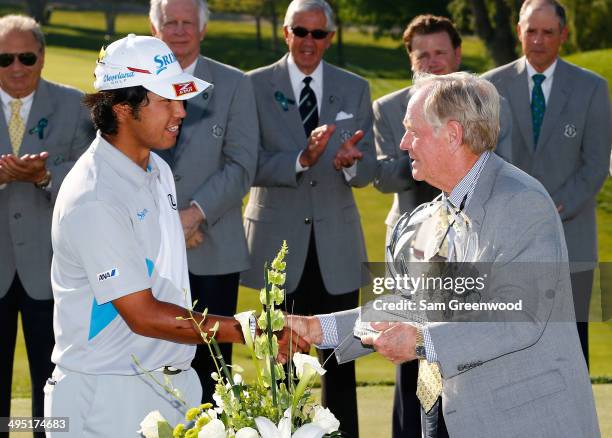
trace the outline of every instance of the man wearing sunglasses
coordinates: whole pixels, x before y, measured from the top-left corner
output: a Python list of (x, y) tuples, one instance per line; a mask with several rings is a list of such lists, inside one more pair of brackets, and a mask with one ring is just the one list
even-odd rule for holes
[(32, 388), (32, 416), (43, 416), (43, 387), (53, 368), (50, 359), (53, 343), (53, 304), (50, 280), (51, 252), (50, 232), (51, 228), (51, 211), (62, 180), (94, 135), (86, 110), (81, 105), (82, 92), (41, 79), (45, 53), (43, 33), (37, 23), (30, 17), (10, 15), (0, 18), (0, 261), (0, 351), (5, 353), (0, 365), (0, 417), (9, 416), (13, 359), (17, 327), (17, 318), (20, 311), (28, 356)]
[[(310, 314), (343, 310), (357, 305), (359, 288), (365, 283), (361, 273), (363, 264), (367, 259), (359, 214), (352, 192), (352, 187), (363, 187), (373, 180), (376, 162), (372, 136), (372, 114), (369, 87), (364, 79), (322, 61), (325, 51), (330, 47), (335, 29), (332, 9), (324, 0), (294, 0), (288, 7), (284, 22), (284, 33), (289, 52), (276, 63), (249, 73), (254, 85), (260, 132), (260, 146), (257, 172), (245, 215), (245, 227), (253, 268), (240, 276), (244, 285), (258, 289), (264, 285), (259, 267), (271, 259), (284, 238), (290, 247), (287, 262), (287, 310), (298, 314)], [(358, 437), (354, 364), (338, 366), (334, 357), (326, 365), (327, 372), (322, 380), (324, 405), (330, 408), (341, 422), (340, 428), (348, 437)], [(320, 356), (323, 361), (331, 355), (331, 350), (320, 350)]]

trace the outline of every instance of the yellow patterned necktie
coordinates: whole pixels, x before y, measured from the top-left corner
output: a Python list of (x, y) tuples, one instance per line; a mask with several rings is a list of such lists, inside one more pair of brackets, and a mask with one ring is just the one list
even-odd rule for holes
[[(442, 393), (442, 380), (440, 371), (437, 363), (430, 363), (424, 359), (419, 359), (419, 367), (416, 394), (425, 412), (428, 413), (432, 408)], [(440, 208), (434, 239), (439, 248), (438, 255), (444, 258), (448, 258), (448, 231), (449, 223), (448, 206), (443, 204)]]
[(16, 157), (18, 157), (25, 130), (25, 124), (20, 114), (23, 103), (20, 99), (15, 99), (10, 101), (9, 105), (11, 109), (11, 116), (9, 122), (9, 135), (12, 147), (13, 153)]

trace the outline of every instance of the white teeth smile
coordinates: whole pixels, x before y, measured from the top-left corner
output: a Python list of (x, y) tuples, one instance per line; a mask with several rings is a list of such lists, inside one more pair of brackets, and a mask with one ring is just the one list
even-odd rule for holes
[(168, 127), (167, 130), (171, 132), (175, 132), (178, 131), (179, 127), (177, 124), (176, 126)]

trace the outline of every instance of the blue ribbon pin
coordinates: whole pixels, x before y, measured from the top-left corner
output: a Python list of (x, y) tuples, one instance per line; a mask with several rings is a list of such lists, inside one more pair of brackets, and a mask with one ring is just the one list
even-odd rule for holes
[(276, 91), (274, 95), (276, 101), (280, 104), (284, 111), (288, 111), (289, 107), (288, 104), (294, 105), (295, 101), (291, 99), (287, 99), (285, 95), (280, 91)]
[(38, 138), (42, 140), (44, 136), (44, 130), (47, 126), (48, 125), (48, 121), (46, 118), (42, 118), (38, 121), (37, 125), (29, 130), (29, 134), (39, 133), (38, 134)]

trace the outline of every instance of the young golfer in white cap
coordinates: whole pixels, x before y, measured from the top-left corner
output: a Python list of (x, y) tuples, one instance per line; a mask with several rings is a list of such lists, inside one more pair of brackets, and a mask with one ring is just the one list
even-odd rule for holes
[[(142, 372), (146, 369), (159, 381), (179, 390), (188, 407), (200, 404), (201, 388), (197, 375), (190, 367), (196, 344), (203, 342), (192, 321), (176, 319), (189, 316), (190, 296), (184, 237), (177, 209), (174, 180), (168, 165), (150, 150), (170, 148), (175, 144), (185, 112), (182, 102), (210, 88), (211, 84), (184, 73), (169, 47), (158, 38), (130, 35), (101, 50), (95, 71), (95, 93), (85, 97), (98, 132), (96, 137), (65, 179), (58, 196), (53, 216), (52, 235), (54, 254), (51, 274), (55, 304), (54, 320), (55, 346), (52, 357), (56, 367), (45, 388), (45, 417), (69, 417), (69, 430), (47, 431), (47, 437), (138, 437), (139, 422), (152, 410), (159, 410), (172, 424), (182, 420), (185, 408)], [(232, 318), (209, 315), (203, 325), (204, 331), (219, 323), (216, 339), (220, 342), (243, 342), (240, 325)], [(287, 352), (290, 334), (285, 331), (281, 337), (281, 351)], [(196, 313), (199, 322), (203, 315)]]

